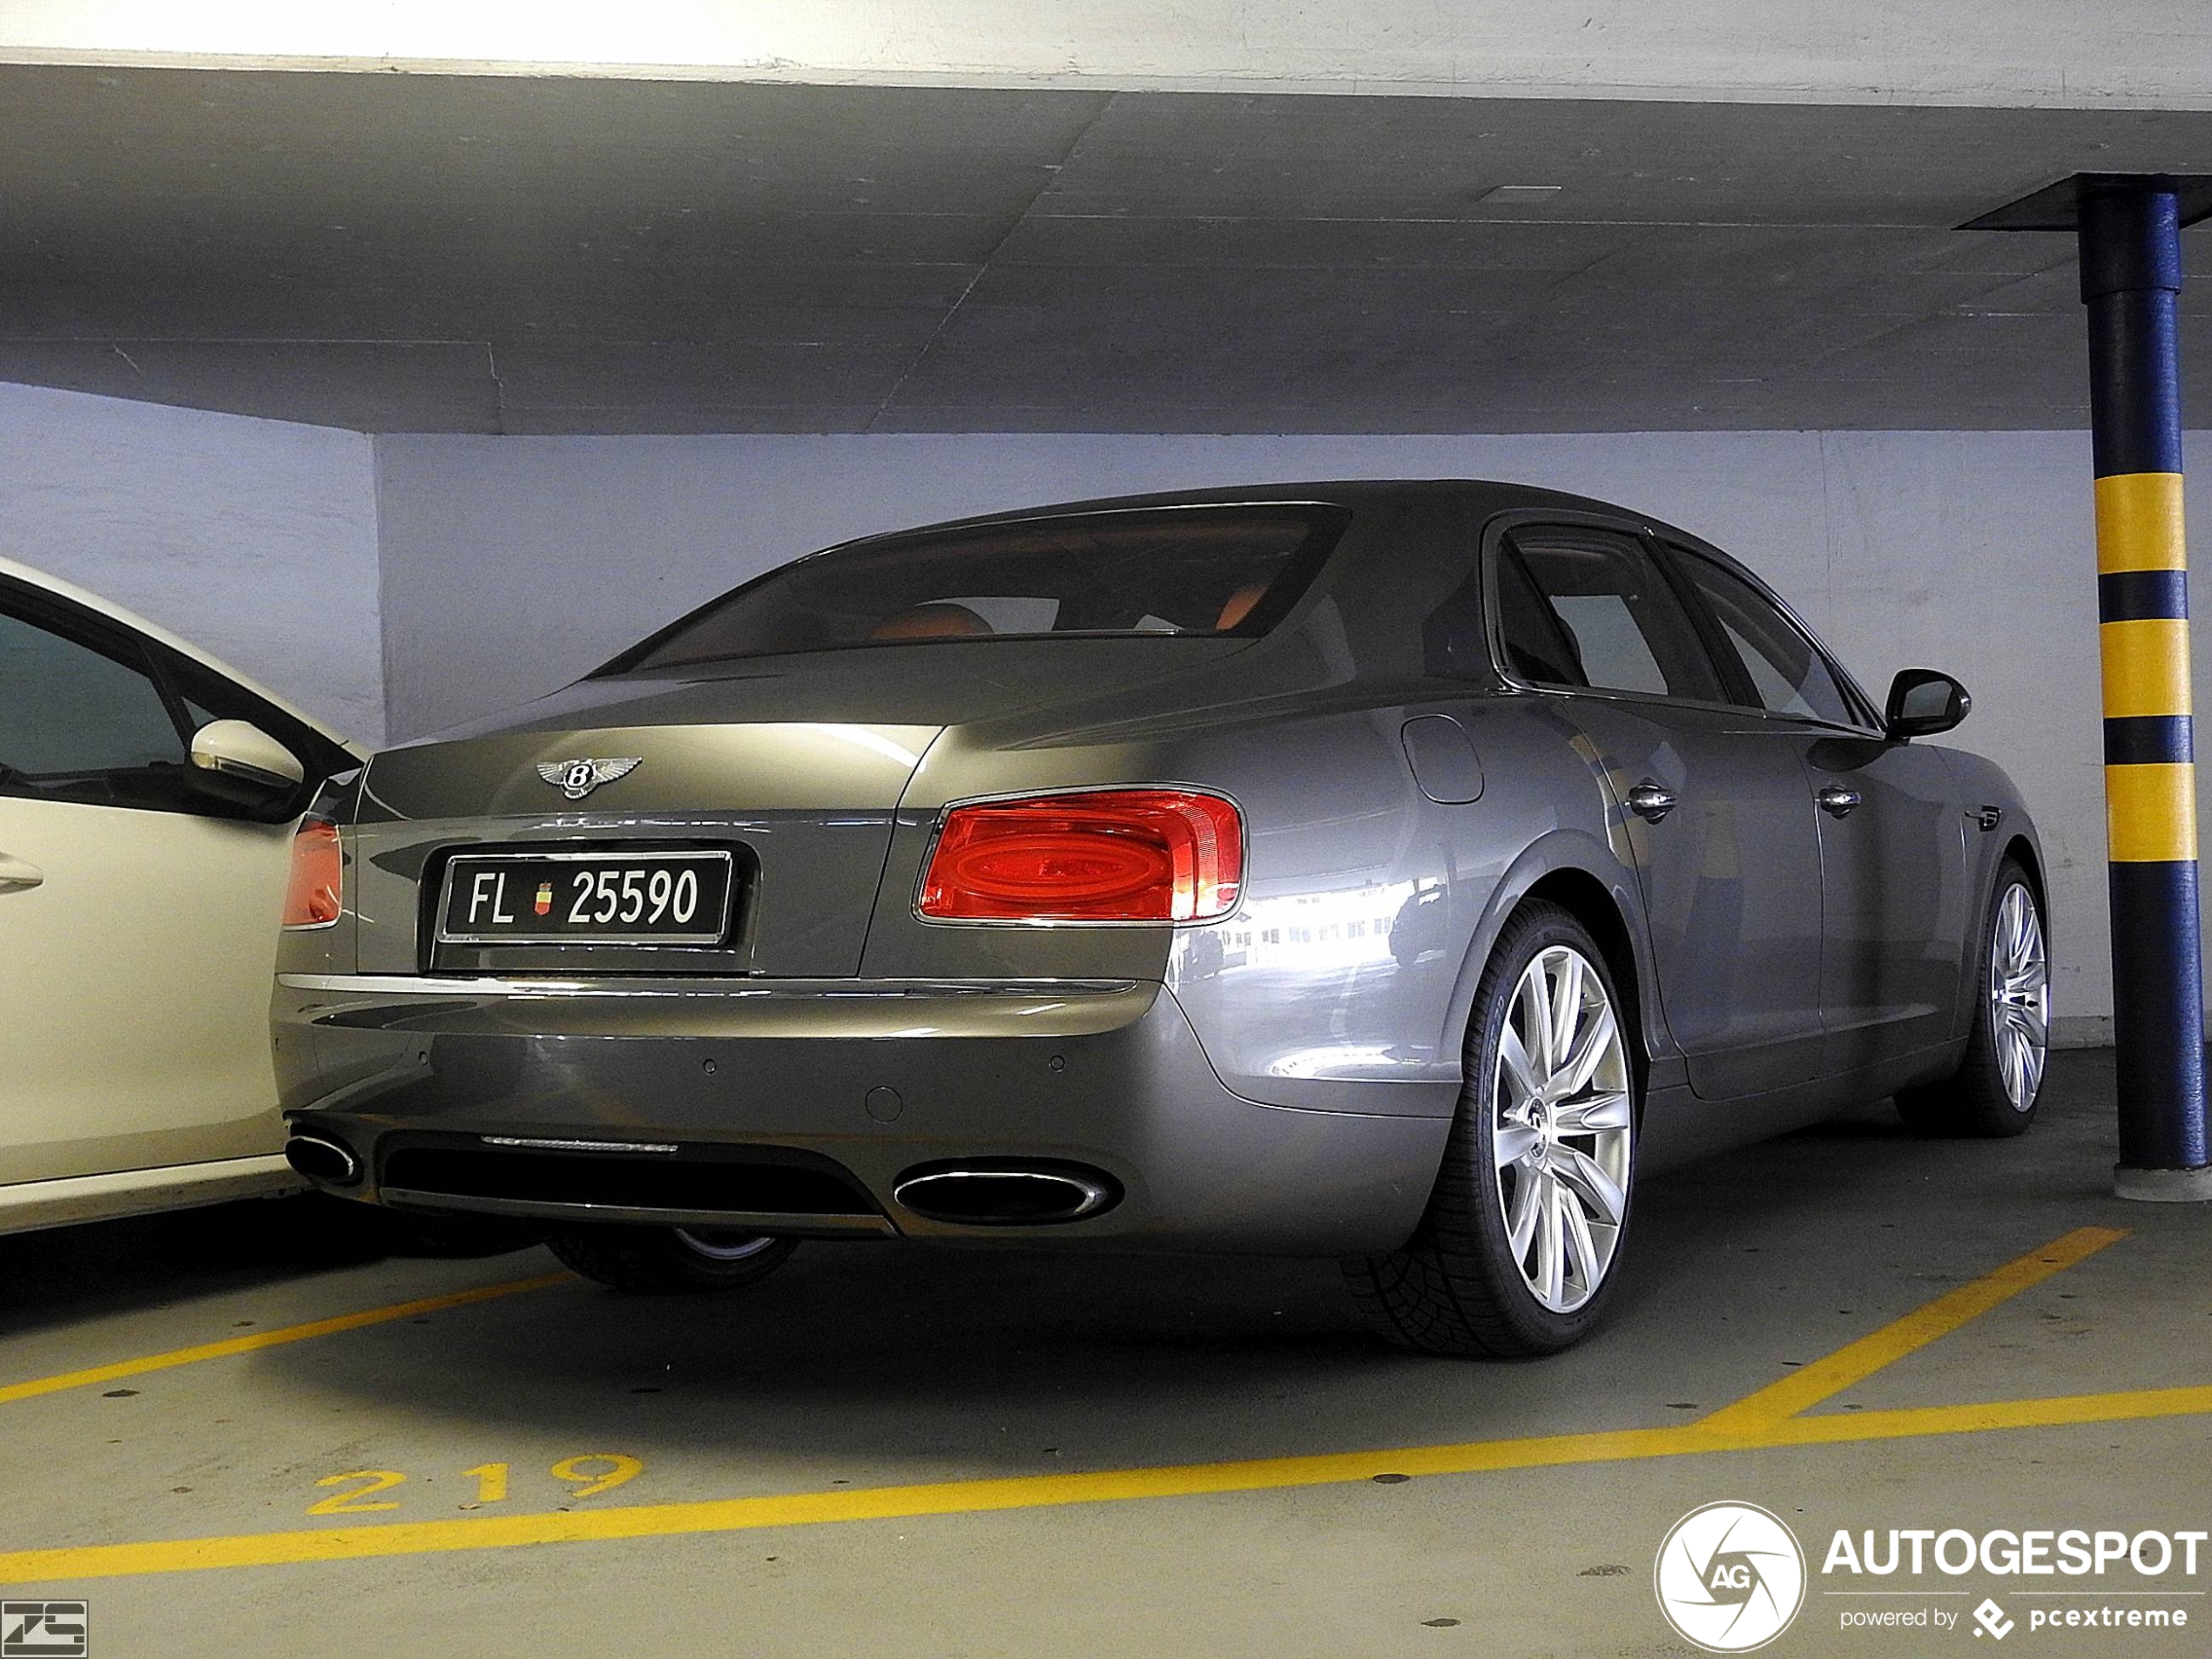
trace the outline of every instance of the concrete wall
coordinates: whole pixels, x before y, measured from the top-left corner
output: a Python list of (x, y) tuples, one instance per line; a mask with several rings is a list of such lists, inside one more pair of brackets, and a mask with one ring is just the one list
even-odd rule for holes
[(354, 738), (376, 744), (383, 736), (384, 707), (372, 441), (356, 433), (0, 384), (0, 554), (67, 579), (187, 637)]
[(2204, 107), (2212, 95), (2212, 17), (2184, 0), (1850, 0), (1830, 5), (1777, 5), (1770, 0), (1585, 0), (1573, 7), (1497, 0), (1243, 0), (1213, 6), (1163, 0), (814, 0), (800, 5), (702, 5), (695, 0), (642, 0), (619, 8), (472, 6), (412, 0), (352, 6), (179, 6), (171, 0), (13, 0), (0, 10), (0, 61), (230, 64), (241, 66), (581, 72), (839, 84), (1073, 84), (1132, 88), (1650, 97), (2087, 107)]
[[(2087, 435), (2079, 434), (1757, 433), (1475, 437), (792, 436), (670, 438), (381, 438), (377, 444), (391, 732), (408, 738), (552, 689), (691, 605), (789, 557), (846, 537), (968, 513), (1091, 495), (1203, 483), (1357, 475), (1477, 475), (1523, 479), (1630, 502), (1699, 532), (1743, 557), (1787, 592), (1878, 696), (1896, 668), (1929, 663), (1959, 673), (1978, 698), (1960, 740), (2005, 764), (2036, 805), (2054, 870), (2059, 1008), (2070, 1016), (2109, 1015), (2095, 605)], [(2212, 492), (2199, 489), (2193, 516), (2212, 525)]]

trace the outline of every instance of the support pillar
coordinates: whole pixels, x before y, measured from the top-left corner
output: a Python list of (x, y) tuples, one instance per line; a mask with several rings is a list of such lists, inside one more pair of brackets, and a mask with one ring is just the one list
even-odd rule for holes
[(2075, 230), (2080, 255), (2080, 290), (2088, 314), (2109, 894), (2111, 908), (2120, 1157), (2114, 1178), (2118, 1197), (2149, 1200), (2212, 1200), (2212, 1146), (2208, 1146), (2202, 986), (2176, 315), (2184, 207), (2199, 208), (2206, 181), (2160, 176), (2081, 175), (1975, 222), (1966, 228)]

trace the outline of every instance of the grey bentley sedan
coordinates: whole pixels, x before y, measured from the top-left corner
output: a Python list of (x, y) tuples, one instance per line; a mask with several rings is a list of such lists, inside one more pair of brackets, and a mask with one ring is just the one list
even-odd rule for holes
[(807, 1238), (934, 1239), (1334, 1256), (1385, 1335), (1433, 1353), (1539, 1354), (1581, 1336), (1617, 1280), (1638, 1183), (1660, 1167), (1886, 1096), (1927, 1132), (2011, 1135), (2034, 1115), (2048, 1023), (2042, 860), (2031, 819), (1997, 766), (1925, 739), (1959, 724), (1968, 697), (1947, 675), (1908, 669), (1878, 706), (1771, 591), (1713, 546), (1631, 510), (1504, 483), (1428, 482), (1278, 485), (1103, 501), (1000, 515), (851, 543), (772, 571), (675, 622), (568, 689), (502, 718), (382, 754), (302, 828), (293, 876), (315, 920), (287, 934), (273, 1010), (293, 1165), (330, 1190), (407, 1210), (527, 1217), (580, 1272), (627, 1289), (722, 1288), (759, 1278)]

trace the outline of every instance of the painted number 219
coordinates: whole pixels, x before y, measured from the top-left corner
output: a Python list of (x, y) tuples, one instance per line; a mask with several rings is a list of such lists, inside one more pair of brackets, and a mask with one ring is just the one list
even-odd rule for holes
[[(314, 1503), (306, 1512), (312, 1516), (368, 1514), (397, 1509), (401, 1503), (376, 1496), (402, 1485), (408, 1477), (400, 1471), (358, 1470), (324, 1476), (315, 1483), (321, 1487), (347, 1487)], [(624, 1454), (603, 1453), (570, 1457), (552, 1465), (548, 1472), (554, 1480), (568, 1484), (573, 1499), (590, 1498), (623, 1485), (642, 1473), (642, 1461)], [(506, 1501), (509, 1495), (510, 1465), (499, 1462), (482, 1464), (462, 1473), (477, 1480), (475, 1506)]]

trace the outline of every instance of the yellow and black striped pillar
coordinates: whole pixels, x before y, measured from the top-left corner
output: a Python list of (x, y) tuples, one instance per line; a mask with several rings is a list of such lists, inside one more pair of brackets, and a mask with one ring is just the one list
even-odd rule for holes
[(2109, 888), (2112, 921), (2121, 1197), (2212, 1198), (2212, 1150), (2208, 1150), (2195, 779), (2175, 312), (2182, 279), (2179, 197), (2154, 179), (2084, 186), (2079, 200), (2081, 293), (2088, 309)]

